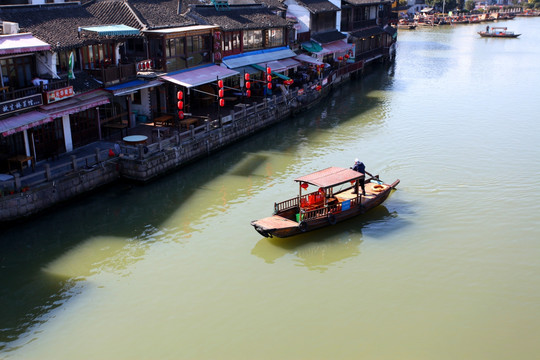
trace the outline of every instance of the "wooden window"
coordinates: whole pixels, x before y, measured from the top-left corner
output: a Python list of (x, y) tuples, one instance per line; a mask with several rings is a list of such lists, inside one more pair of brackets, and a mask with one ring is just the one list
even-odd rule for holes
[(2, 87), (9, 86), (16, 89), (32, 86), (31, 80), (35, 74), (35, 64), (33, 56), (24, 56), (20, 57), (16, 57), (5, 59), (0, 59), (0, 64), (2, 75)]
[(266, 32), (267, 37), (266, 42), (266, 46), (269, 47), (273, 47), (282, 46), (284, 42), (283, 29), (279, 28), (277, 29), (268, 29)]
[(224, 52), (223, 56), (229, 56), (227, 55), (237, 54), (241, 52), (241, 48), (240, 33), (239, 31), (236, 31), (232, 32), (224, 32), (223, 35), (223, 43), (222, 47)]
[(262, 30), (249, 30), (243, 32), (243, 46), (244, 50), (248, 50), (259, 49), (263, 47), (263, 37)]

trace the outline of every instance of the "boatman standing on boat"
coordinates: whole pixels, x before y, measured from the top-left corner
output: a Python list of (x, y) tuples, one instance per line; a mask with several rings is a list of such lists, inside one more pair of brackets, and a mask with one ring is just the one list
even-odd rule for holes
[[(365, 171), (365, 165), (357, 158), (356, 157), (354, 165), (352, 168), (352, 170), (359, 172), (363, 174), (367, 174), (366, 173), (371, 176), (372, 175)], [(365, 195), (364, 177), (360, 179), (359, 180), (359, 184), (362, 190), (362, 195), (366, 196)]]

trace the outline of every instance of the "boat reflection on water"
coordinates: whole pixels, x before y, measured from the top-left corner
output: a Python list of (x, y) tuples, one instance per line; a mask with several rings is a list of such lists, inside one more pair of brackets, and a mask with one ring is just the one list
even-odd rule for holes
[[(375, 223), (386, 222), (391, 219), (397, 219), (398, 215), (395, 211), (391, 213), (385, 206), (381, 205), (369, 212), (360, 220), (356, 218), (313, 232), (287, 238), (262, 238), (252, 250), (252, 254), (262, 259), (269, 264), (273, 264), (278, 259), (288, 255), (293, 255), (297, 257), (294, 261), (297, 266), (305, 267), (311, 270), (323, 272), (347, 259), (357, 256), (361, 253), (360, 246), (363, 241), (362, 230)], [(395, 226), (390, 226), (395, 229)]]

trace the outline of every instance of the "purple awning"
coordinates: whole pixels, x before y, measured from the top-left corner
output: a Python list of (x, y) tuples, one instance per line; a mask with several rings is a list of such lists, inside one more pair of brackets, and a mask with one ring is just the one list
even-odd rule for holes
[(0, 36), (0, 55), (4, 55), (30, 52), (50, 50), (50, 45), (36, 38), (29, 33), (24, 33), (20, 34), (4, 35)]
[(12, 134), (26, 130), (30, 128), (44, 124), (52, 121), (51, 116), (37, 111), (31, 111), (18, 115), (14, 115), (10, 117), (0, 121), (0, 133), (4, 136), (12, 135)]
[(54, 118), (56, 118), (76, 113), (108, 103), (110, 102), (106, 92), (99, 90), (89, 92), (75, 96), (71, 98), (47, 105), (42, 106), (40, 110)]

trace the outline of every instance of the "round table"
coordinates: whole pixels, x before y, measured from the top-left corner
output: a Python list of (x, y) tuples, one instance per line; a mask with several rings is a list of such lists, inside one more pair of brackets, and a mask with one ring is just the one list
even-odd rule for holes
[(142, 144), (146, 144), (148, 137), (144, 135), (130, 135), (132, 136), (127, 136), (123, 138), (123, 140), (126, 144), (133, 145)]

